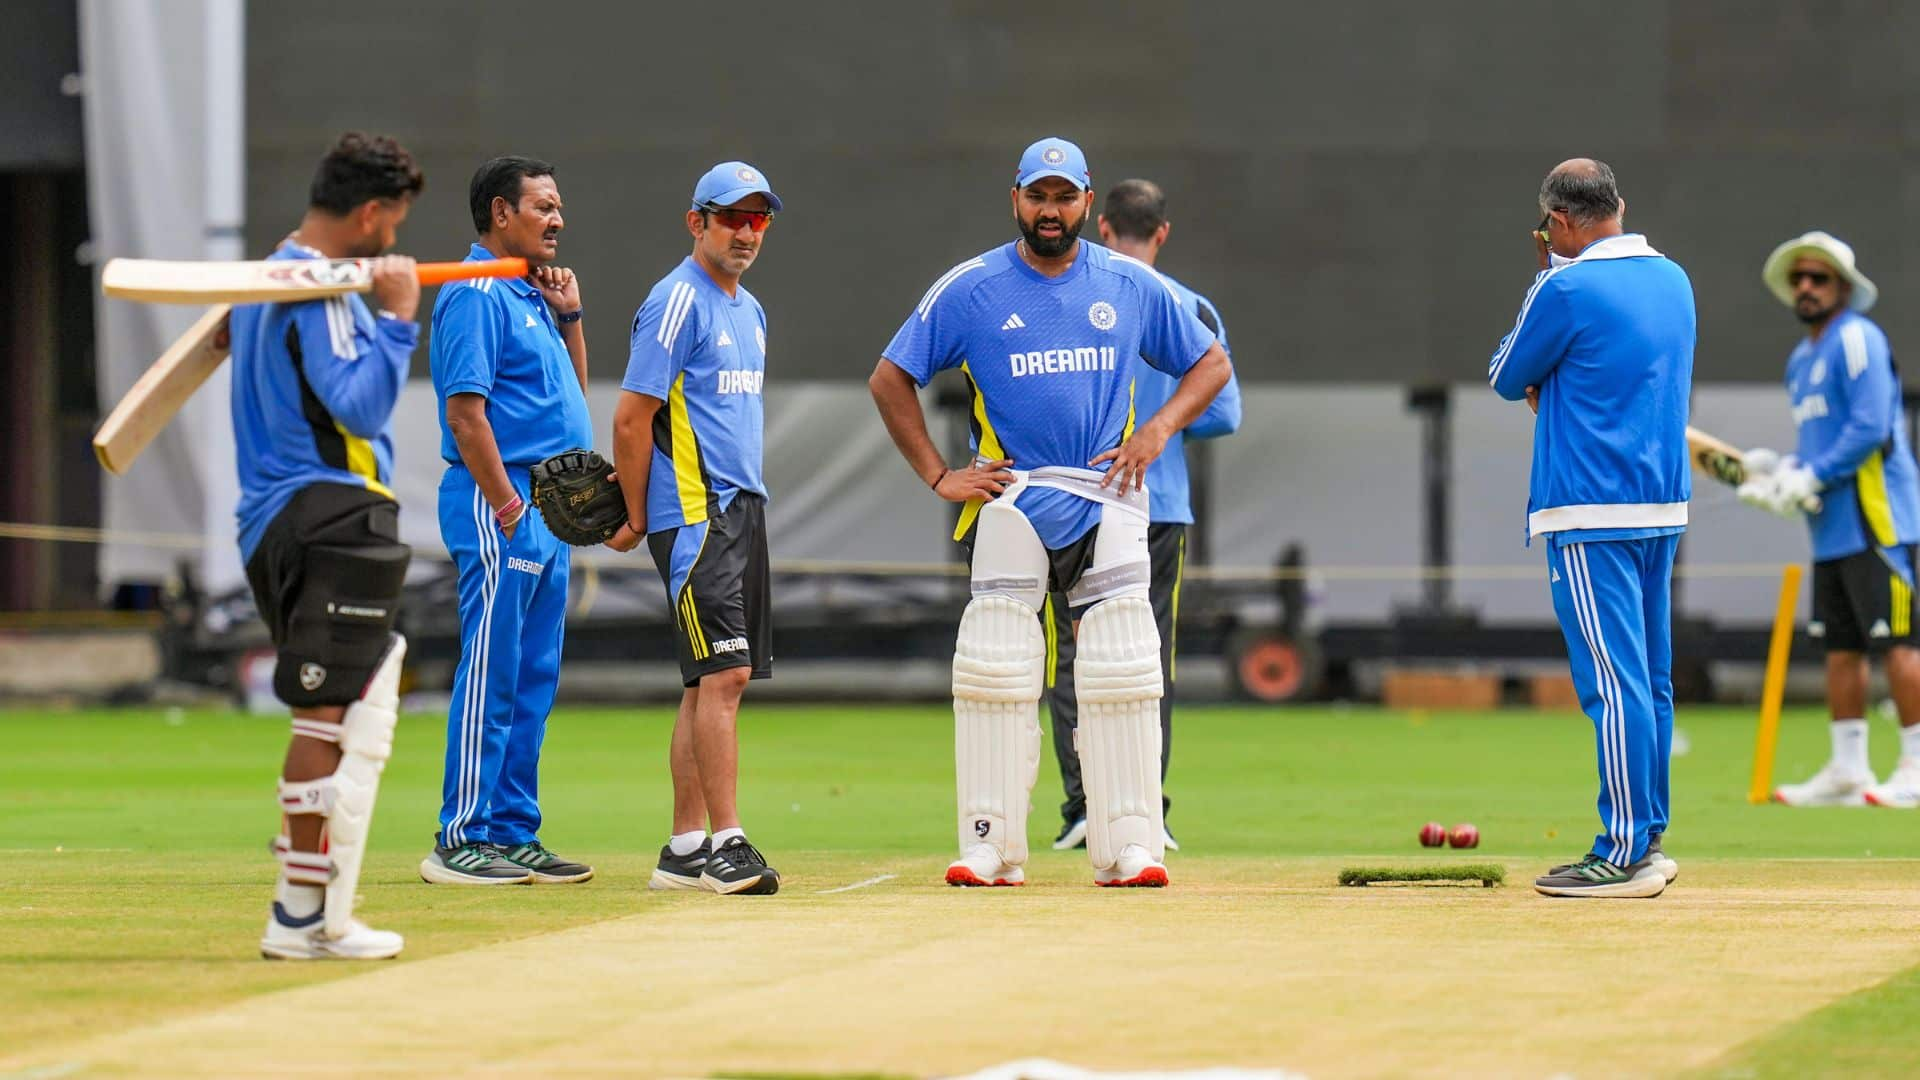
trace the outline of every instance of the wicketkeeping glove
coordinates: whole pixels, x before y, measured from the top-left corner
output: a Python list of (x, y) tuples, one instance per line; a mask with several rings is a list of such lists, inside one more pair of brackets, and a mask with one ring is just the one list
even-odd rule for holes
[(552, 534), (564, 542), (578, 547), (606, 543), (629, 518), (622, 489), (613, 477), (614, 466), (592, 450), (576, 449), (557, 454), (531, 467), (532, 500)]

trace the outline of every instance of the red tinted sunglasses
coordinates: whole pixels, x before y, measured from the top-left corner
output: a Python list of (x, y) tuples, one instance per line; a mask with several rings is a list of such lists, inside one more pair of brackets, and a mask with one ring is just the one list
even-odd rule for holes
[(715, 206), (707, 203), (703, 208), (720, 224), (727, 228), (737, 230), (749, 228), (756, 233), (764, 232), (771, 223), (775, 214), (771, 211), (749, 210)]

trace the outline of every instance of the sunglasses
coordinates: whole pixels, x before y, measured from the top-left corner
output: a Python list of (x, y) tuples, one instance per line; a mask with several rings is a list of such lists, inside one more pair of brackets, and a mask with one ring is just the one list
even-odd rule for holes
[(774, 217), (773, 211), (750, 210), (716, 206), (712, 204), (704, 204), (702, 208), (724, 227), (735, 230), (750, 229), (756, 233), (765, 232)]
[(1832, 274), (1822, 271), (1814, 271), (1794, 270), (1787, 275), (1788, 283), (1796, 286), (1805, 281), (1817, 287), (1823, 287), (1831, 283), (1834, 279)]

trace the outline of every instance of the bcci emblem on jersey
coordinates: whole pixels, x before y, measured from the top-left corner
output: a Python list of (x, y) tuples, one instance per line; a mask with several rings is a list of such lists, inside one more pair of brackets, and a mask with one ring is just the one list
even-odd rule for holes
[(1103, 300), (1094, 302), (1089, 309), (1088, 314), (1091, 325), (1096, 329), (1103, 331), (1110, 331), (1117, 324), (1117, 312), (1111, 304)]

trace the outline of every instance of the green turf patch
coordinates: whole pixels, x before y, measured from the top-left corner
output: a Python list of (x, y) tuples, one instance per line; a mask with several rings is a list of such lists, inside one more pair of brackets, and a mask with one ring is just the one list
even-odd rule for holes
[(1919, 966), (1843, 998), (1743, 1046), (1694, 1075), (1715, 1080), (1766, 1080), (1813, 1076), (1882, 1077), (1914, 1075), (1913, 1032), (1914, 1018), (1920, 1011), (1920, 970)]
[(1505, 880), (1505, 869), (1497, 864), (1485, 863), (1456, 864), (1396, 867), (1349, 867), (1340, 871), (1339, 884), (1346, 886), (1364, 886), (1376, 884), (1478, 883), (1484, 887), (1494, 887)]

